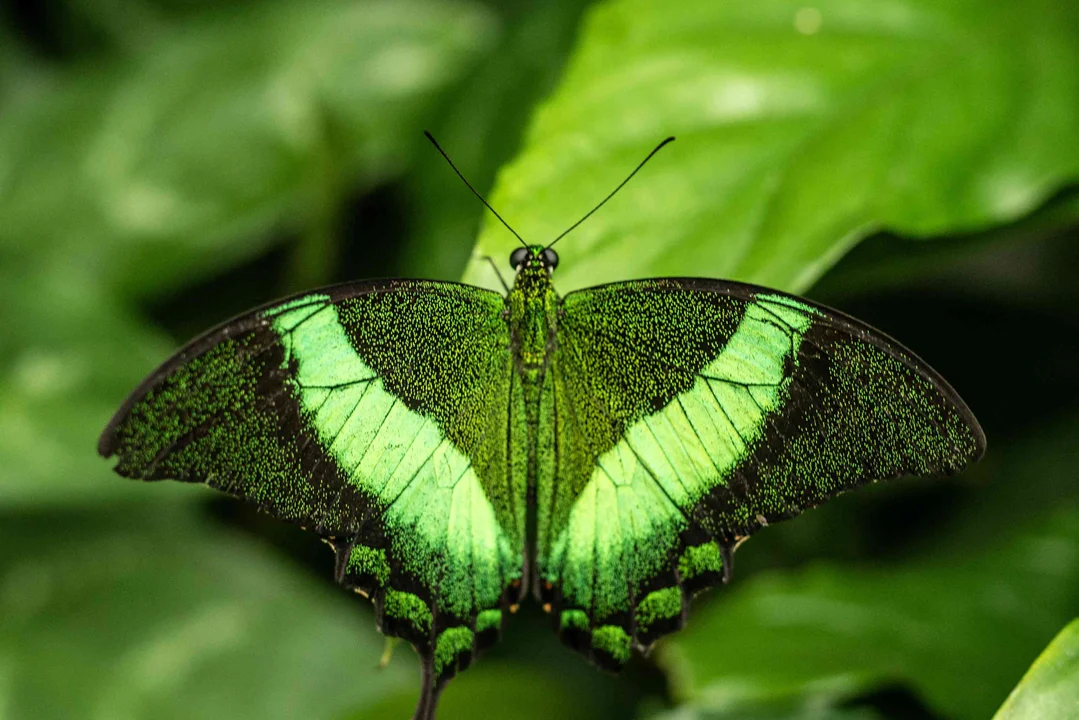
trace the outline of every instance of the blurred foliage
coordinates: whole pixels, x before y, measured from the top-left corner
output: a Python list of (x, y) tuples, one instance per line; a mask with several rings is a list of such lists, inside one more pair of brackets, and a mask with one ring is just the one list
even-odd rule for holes
[[(0, 160), (7, 182), (0, 182), (0, 210), (5, 248), (29, 252), (39, 261), (72, 264), (125, 291), (162, 292), (264, 247), (268, 230), (292, 226), (307, 234), (307, 243), (328, 244), (318, 236), (333, 231), (342, 191), (366, 187), (398, 172), (416, 147), (423, 113), (434, 93), (456, 78), (489, 44), (494, 22), (480, 7), (460, 2), (360, 2), (323, 0), (250, 4), (191, 19), (168, 30), (135, 57), (45, 79), (5, 109)], [(297, 271), (303, 283), (325, 279), (306, 268), (317, 261), (301, 254)], [(48, 241), (51, 253), (40, 253), (40, 243)]]
[[(332, 588), (330, 553), (309, 536), (196, 486), (123, 482), (94, 454), (95, 437), (127, 392), (181, 341), (237, 312), (300, 287), (375, 275), (425, 276), (498, 286), (484, 255), (503, 267), (514, 239), (474, 201), (420, 134), (431, 128), (464, 172), (526, 239), (549, 240), (587, 212), (665, 135), (679, 136), (623, 192), (560, 245), (559, 290), (647, 274), (721, 275), (807, 292), (898, 336), (947, 376), (985, 424), (991, 449), (983, 463), (957, 479), (904, 481), (855, 493), (760, 534), (739, 551), (735, 583), (697, 601), (689, 627), (614, 679), (559, 645), (540, 609), (527, 605), (508, 623), (505, 640), (446, 689), (439, 717), (843, 720), (988, 717), (1079, 606), (1079, 257), (1079, 11), (1072, 0), (854, 0), (726, 2), (459, 0), (54, 0), (4, 0), (0, 17), (0, 613), (0, 718), (401, 718), (413, 708), (418, 680), (411, 650), (400, 646), (386, 670), (375, 669), (383, 647), (366, 604)], [(1066, 718), (1075, 632), (1073, 623), (1034, 665), (999, 716)]]
[[(373, 704), (395, 693), (415, 694), (415, 678), (407, 658), (399, 657), (387, 669), (376, 669), (383, 642), (370, 630), (370, 612), (357, 612), (264, 549), (191, 518), (169, 517), (159, 509), (149, 517), (107, 512), (69, 519), (62, 533), (30, 518), (7, 519), (2, 532), (5, 575), (0, 590), (0, 665), (3, 669), (5, 718), (155, 718), (168, 719), (337, 717), (358, 703)], [(370, 676), (377, 682), (356, 681)]]

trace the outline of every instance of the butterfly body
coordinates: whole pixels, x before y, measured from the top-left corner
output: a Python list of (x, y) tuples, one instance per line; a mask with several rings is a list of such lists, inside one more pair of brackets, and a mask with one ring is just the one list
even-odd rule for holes
[(558, 295), (551, 280), (558, 257), (539, 246), (514, 252), (515, 284), (506, 296), (463, 284), (411, 280), (360, 282), (307, 293), (254, 310), (191, 342), (136, 390), (103, 432), (98, 451), (118, 458), (117, 473), (142, 480), (174, 479), (207, 483), (314, 531), (335, 547), (337, 581), (373, 599), (380, 630), (409, 640), (422, 656), (426, 680), (418, 717), (431, 717), (439, 687), (499, 637), (506, 616), (531, 590), (565, 642), (605, 668), (616, 669), (664, 634), (682, 627), (692, 595), (729, 577), (732, 548), (751, 533), (857, 485), (907, 474), (952, 474), (980, 457), (985, 441), (977, 421), (945, 381), (901, 345), (856, 320), (793, 296), (740, 283), (684, 278), (629, 281)]

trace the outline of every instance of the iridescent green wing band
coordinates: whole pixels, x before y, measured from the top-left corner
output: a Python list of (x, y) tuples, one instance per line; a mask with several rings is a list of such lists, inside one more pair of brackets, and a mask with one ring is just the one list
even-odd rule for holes
[(117, 455), (120, 474), (146, 480), (170, 478), (205, 483), (238, 496), (283, 519), (303, 524), (330, 541), (338, 551), (338, 581), (373, 597), (382, 631), (408, 639), (429, 659), (435, 673), (444, 680), (472, 660), (473, 653), (499, 637), (503, 608), (515, 601), (523, 564), (526, 478), (509, 473), (510, 358), (502, 297), (481, 289), (449, 283), (392, 281), (348, 285), (300, 296), (250, 313), (211, 331), (182, 350), (135, 392), (106, 429), (99, 448), (104, 456)]
[(902, 475), (937, 475), (957, 472), (983, 454), (984, 437), (971, 413), (944, 380), (908, 350), (864, 324), (803, 300), (753, 286), (702, 280), (663, 279), (615, 284), (572, 293), (564, 299), (559, 321), (557, 353), (544, 392), (541, 429), (554, 435), (554, 461), (538, 475), (537, 588), (554, 613), (562, 638), (604, 666), (619, 667), (635, 647), (644, 647), (683, 624), (689, 597), (729, 575), (733, 545), (766, 524), (788, 518), (849, 488)]

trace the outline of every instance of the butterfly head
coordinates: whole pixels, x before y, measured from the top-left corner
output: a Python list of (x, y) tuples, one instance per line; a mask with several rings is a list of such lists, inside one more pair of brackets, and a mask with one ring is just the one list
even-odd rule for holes
[(526, 269), (545, 269), (550, 273), (557, 267), (559, 260), (557, 253), (552, 248), (538, 245), (517, 248), (510, 254), (510, 265), (516, 273)]

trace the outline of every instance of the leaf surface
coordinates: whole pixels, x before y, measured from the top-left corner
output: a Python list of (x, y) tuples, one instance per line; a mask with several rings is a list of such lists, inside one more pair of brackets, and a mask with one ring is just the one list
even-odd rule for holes
[[(558, 246), (563, 259), (557, 277), (561, 290), (647, 275), (685, 275), (733, 278), (796, 292), (803, 291), (860, 239), (880, 229), (918, 237), (980, 228), (1017, 218), (1079, 173), (1079, 153), (1060, 150), (1079, 147), (1079, 91), (1078, 5), (1047, 0), (1020, 5), (1002, 0), (827, 0), (810, 7), (793, 0), (717, 4), (709, 1), (614, 0), (592, 11), (562, 84), (533, 120), (523, 153), (499, 174), (491, 202), (528, 241), (548, 243), (607, 194), (664, 136), (680, 137), (599, 213)], [(464, 278), (493, 287), (497, 282), (482, 256), (506, 257), (516, 241), (489, 217)]]
[(994, 717), (994, 720), (1063, 720), (1074, 717), (1079, 711), (1079, 620), (1072, 620), (1040, 655)]

